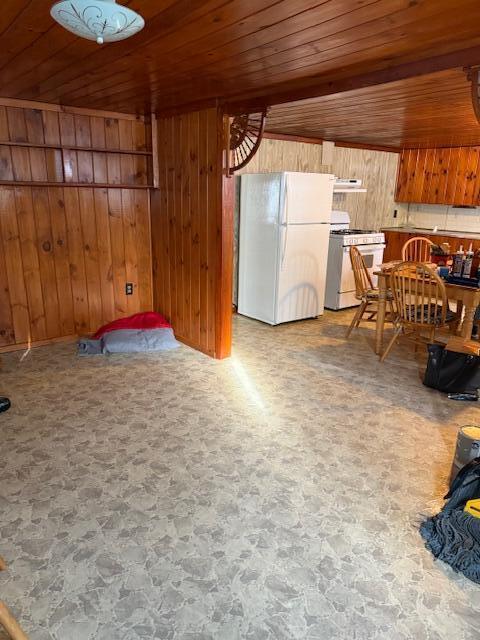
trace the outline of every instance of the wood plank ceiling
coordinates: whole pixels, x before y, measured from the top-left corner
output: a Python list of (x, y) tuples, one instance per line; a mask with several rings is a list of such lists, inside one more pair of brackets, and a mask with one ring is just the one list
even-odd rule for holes
[(480, 53), (480, 3), (476, 0), (134, 0), (124, 3), (140, 12), (146, 18), (146, 27), (140, 34), (123, 42), (103, 46), (75, 37), (54, 23), (49, 14), (50, 2), (43, 0), (7, 0), (0, 16), (0, 96), (128, 112), (146, 112), (213, 103), (216, 99), (231, 104), (255, 99), (268, 102), (268, 96), (281, 92), (291, 92), (289, 100), (298, 99), (298, 91), (319, 81), (330, 83), (332, 93), (339, 79), (352, 77), (467, 49)]
[(400, 148), (480, 145), (480, 127), (473, 110), (470, 92), (470, 86), (463, 69), (455, 69), (389, 83), (294, 103), (278, 105), (271, 108), (267, 120), (267, 132), (310, 137), (361, 144), (368, 144)]

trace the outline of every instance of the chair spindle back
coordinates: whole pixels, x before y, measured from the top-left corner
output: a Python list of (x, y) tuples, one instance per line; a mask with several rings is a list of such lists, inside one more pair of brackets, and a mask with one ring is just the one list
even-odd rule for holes
[(350, 258), (354, 276), (356, 292), (356, 298), (361, 299), (365, 296), (368, 290), (374, 289), (372, 281), (363, 256), (356, 246), (350, 246)]
[(404, 244), (402, 248), (402, 261), (419, 262), (430, 262), (430, 253), (433, 242), (427, 238), (423, 237), (413, 237)]
[(390, 282), (399, 317), (403, 324), (413, 326), (439, 326), (444, 325), (448, 308), (448, 301), (445, 286), (443, 282), (433, 269), (421, 262), (410, 262), (406, 261), (393, 267), (390, 277)]

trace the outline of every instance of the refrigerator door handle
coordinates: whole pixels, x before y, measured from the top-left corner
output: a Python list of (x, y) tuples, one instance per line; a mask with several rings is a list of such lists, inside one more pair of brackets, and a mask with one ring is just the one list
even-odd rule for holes
[(288, 234), (289, 226), (290, 225), (286, 224), (281, 226), (284, 228), (284, 235), (282, 252), (281, 265), (281, 269), (283, 272), (286, 257), (288, 240)]
[(286, 256), (288, 236), (289, 221), (288, 216), (288, 175), (285, 180), (284, 203), (284, 208), (285, 214), (284, 219), (285, 221), (283, 225), (281, 225), (285, 227), (283, 247), (282, 250), (281, 266), (281, 270), (283, 270)]

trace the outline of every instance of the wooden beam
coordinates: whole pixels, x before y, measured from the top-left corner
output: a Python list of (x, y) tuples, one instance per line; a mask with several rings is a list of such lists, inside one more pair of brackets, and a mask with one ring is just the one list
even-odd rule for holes
[(480, 45), (470, 48), (397, 65), (393, 65), (386, 68), (373, 70), (365, 73), (345, 75), (341, 77), (326, 79), (324, 75), (311, 77), (307, 80), (299, 80), (295, 84), (291, 83), (277, 85), (276, 91), (269, 87), (268, 94), (264, 89), (255, 96), (246, 100), (243, 94), (226, 100), (223, 107), (226, 112), (232, 115), (240, 113), (257, 111), (267, 106), (281, 104), (334, 94), (391, 82), (454, 68), (477, 65), (480, 60)]
[[(321, 145), (324, 141), (322, 139), (318, 138), (307, 137), (266, 131), (262, 137), (266, 139), (280, 140), (303, 143), (310, 144), (317, 144)], [(401, 149), (394, 147), (375, 145), (338, 140), (331, 140), (337, 147), (352, 148), (381, 151), (393, 153), (400, 153)]]
[(126, 120), (138, 120), (143, 122), (145, 120), (144, 116), (140, 114), (124, 113), (113, 111), (107, 111), (56, 104), (51, 103), (10, 98), (4, 97), (0, 97), (0, 106), (30, 109), (37, 109), (45, 111), (52, 111), (60, 113), (65, 113), (90, 116), (98, 116), (106, 118)]

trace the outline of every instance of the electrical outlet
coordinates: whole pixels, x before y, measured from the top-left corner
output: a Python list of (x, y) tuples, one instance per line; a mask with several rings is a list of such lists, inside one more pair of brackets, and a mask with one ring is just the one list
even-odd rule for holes
[(133, 295), (133, 287), (134, 287), (133, 283), (127, 282), (125, 286), (125, 289), (126, 295)]
[(394, 219), (397, 218), (398, 211), (395, 209), (393, 213), (393, 217)]

